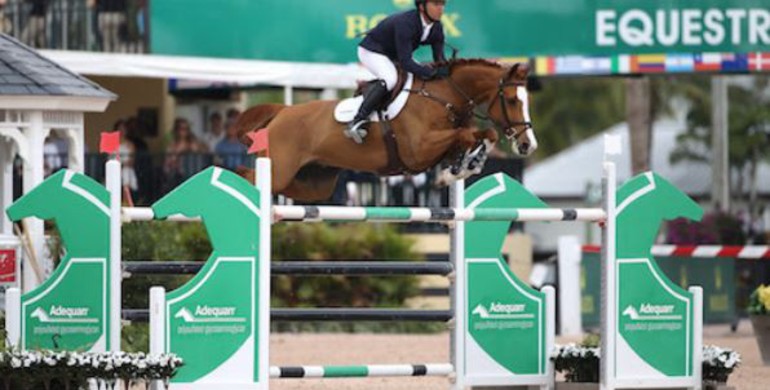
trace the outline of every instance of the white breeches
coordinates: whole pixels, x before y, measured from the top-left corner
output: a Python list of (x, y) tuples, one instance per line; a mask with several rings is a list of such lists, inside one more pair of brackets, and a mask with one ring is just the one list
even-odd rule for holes
[(370, 51), (360, 46), (358, 48), (358, 57), (360, 61), (370, 72), (374, 74), (376, 78), (384, 80), (389, 91), (394, 89), (398, 79), (398, 75), (396, 67), (388, 57), (384, 55)]

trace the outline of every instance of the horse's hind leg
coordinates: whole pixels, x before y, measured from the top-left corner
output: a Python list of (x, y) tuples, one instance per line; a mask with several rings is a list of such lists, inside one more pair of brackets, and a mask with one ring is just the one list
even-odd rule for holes
[(295, 179), (281, 192), (286, 196), (299, 201), (322, 201), (331, 198), (336, 187), (338, 176), (321, 179), (312, 181)]

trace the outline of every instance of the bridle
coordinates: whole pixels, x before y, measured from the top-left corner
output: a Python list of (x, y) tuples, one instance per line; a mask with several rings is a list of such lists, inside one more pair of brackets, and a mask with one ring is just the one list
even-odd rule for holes
[[(507, 113), (508, 103), (505, 97), (505, 89), (508, 87), (526, 87), (526, 81), (505, 81), (511, 76), (509, 71), (498, 82), (498, 89), (495, 96), (492, 97), (488, 103), (486, 111), (478, 112), (479, 105), (452, 80), (451, 76), (444, 78), (448, 83), (466, 102), (461, 109), (457, 109), (451, 102), (431, 94), (426, 88), (427, 81), (424, 80), (419, 90), (409, 89), (404, 89), (405, 91), (417, 94), (435, 101), (443, 105), (448, 113), (448, 119), (455, 127), (459, 128), (469, 119), (474, 116), (479, 119), (492, 121), (496, 129), (502, 131), (507, 138), (517, 138), (533, 127), (531, 121), (512, 121)], [(498, 101), (501, 106), (503, 117), (502, 122), (495, 119), (489, 114), (495, 101)], [(524, 126), (517, 130), (515, 126)]]

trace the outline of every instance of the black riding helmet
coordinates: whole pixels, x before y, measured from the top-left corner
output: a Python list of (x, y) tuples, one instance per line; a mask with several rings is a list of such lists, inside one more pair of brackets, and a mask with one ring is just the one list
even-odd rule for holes
[[(428, 3), (426, 2), (430, 0), (415, 0), (415, 7), (418, 8), (420, 4), (423, 4)], [(446, 4), (446, 0), (433, 0), (431, 1), (440, 2)]]

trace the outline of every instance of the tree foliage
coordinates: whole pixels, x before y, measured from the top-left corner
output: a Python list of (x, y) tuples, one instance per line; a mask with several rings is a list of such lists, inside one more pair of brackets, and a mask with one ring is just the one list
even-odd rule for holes
[(553, 78), (541, 81), (543, 89), (532, 94), (532, 113), (533, 123), (540, 146), (535, 156), (535, 160), (542, 159), (567, 148), (590, 136), (600, 133), (609, 127), (625, 120), (625, 86), (620, 78)]

